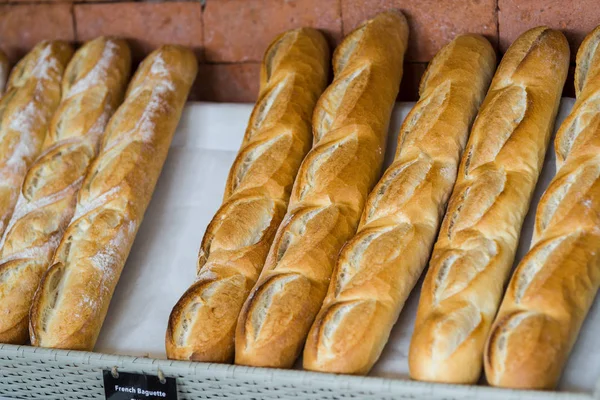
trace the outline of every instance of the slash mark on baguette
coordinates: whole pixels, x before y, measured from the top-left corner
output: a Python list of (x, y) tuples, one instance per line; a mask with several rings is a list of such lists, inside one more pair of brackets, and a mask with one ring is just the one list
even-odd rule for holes
[[(452, 85), (452, 80), (447, 80), (437, 86), (424, 98), (418, 102), (407, 117), (407, 122), (402, 125), (401, 137), (398, 143), (397, 158), (402, 154), (402, 150), (408, 147), (409, 143), (405, 143), (406, 137), (418, 126), (419, 132), (430, 132), (446, 109), (448, 100), (450, 97)], [(413, 142), (417, 141), (421, 139), (420, 135), (415, 134), (411, 136)], [(425, 119), (421, 119), (424, 115), (428, 116)], [(420, 154), (426, 154), (424, 151)]]
[(536, 227), (540, 234), (552, 226), (558, 225), (567, 214), (568, 210), (576, 205), (575, 201), (584, 197), (576, 194), (587, 194), (596, 181), (600, 176), (600, 166), (596, 163), (587, 163), (583, 162), (577, 169), (570, 171), (566, 176), (560, 172), (551, 183), (540, 201), (538, 208), (538, 215), (536, 219)]
[[(322, 334), (318, 335), (322, 340), (319, 344), (321, 344), (335, 353), (339, 353), (340, 349), (351, 348), (358, 344), (360, 340), (364, 335), (364, 331), (370, 328), (368, 323), (364, 323), (364, 318), (370, 316), (375, 311), (376, 301), (366, 299), (364, 300), (359, 300), (337, 303), (328, 309), (323, 319), (322, 330)], [(338, 333), (338, 329), (342, 323), (349, 324), (352, 329), (344, 330), (344, 339), (345, 345), (341, 345), (340, 338), (335, 338), (336, 333)], [(349, 318), (351, 313), (356, 310), (360, 313), (356, 319)]]
[[(208, 227), (202, 245), (198, 260), (198, 274), (212, 253), (216, 251), (238, 251), (255, 245), (264, 239), (268, 232), (275, 228), (271, 226), (276, 213), (276, 205), (272, 198), (261, 196), (236, 196), (225, 202), (217, 212)], [(231, 233), (232, 220), (238, 227), (235, 233)], [(245, 214), (247, 218), (241, 218)]]
[(447, 235), (448, 239), (453, 240), (460, 233), (478, 225), (484, 218), (489, 211), (493, 209), (497, 202), (499, 197), (503, 194), (507, 180), (507, 172), (503, 169), (498, 169), (486, 168), (477, 174), (477, 178), (469, 181), (458, 201), (457, 205), (451, 204), (449, 211), (449, 223), (447, 231)]
[[(366, 206), (368, 210), (366, 214), (365, 225), (371, 222), (376, 218), (381, 218), (397, 214), (398, 211), (413, 199), (418, 190), (427, 182), (427, 178), (434, 165), (434, 161), (428, 154), (421, 152), (416, 158), (405, 163), (399, 162), (393, 163), (386, 172), (373, 192)], [(394, 204), (393, 208), (379, 206), (381, 202), (385, 202)], [(391, 202), (391, 196), (393, 196), (393, 202)]]
[(519, 304), (525, 295), (529, 286), (541, 270), (546, 264), (547, 259), (566, 241), (565, 245), (571, 243), (581, 236), (582, 232), (576, 231), (567, 235), (548, 240), (537, 244), (534, 249), (527, 254), (525, 264), (522, 264), (515, 273), (514, 300), (515, 304)]
[(282, 227), (286, 227), (280, 240), (275, 245), (277, 249), (276, 263), (279, 263), (283, 258), (289, 247), (294, 243), (296, 239), (303, 235), (306, 231), (306, 227), (311, 220), (329, 207), (325, 206), (326, 207), (307, 207), (292, 214), (282, 223)]
[(242, 182), (246, 174), (251, 167), (256, 165), (257, 160), (277, 143), (285, 138), (285, 134), (276, 136), (269, 140), (256, 143), (244, 149), (240, 156), (241, 163), (238, 164), (236, 173), (234, 183), (231, 189), (232, 192), (238, 188)]
[(303, 29), (301, 28), (283, 33), (273, 42), (267, 50), (264, 58), (264, 62), (266, 74), (266, 80), (268, 81), (271, 79), (273, 71), (277, 69), (283, 57), (277, 57), (277, 55), (288, 53), (290, 48), (297, 42), (299, 33)]
[[(340, 298), (345, 290), (351, 290), (356, 284), (359, 288), (362, 284), (378, 278), (380, 273), (384, 272), (391, 261), (398, 260), (403, 252), (414, 237), (416, 228), (409, 220), (396, 217), (395, 223), (382, 226), (364, 228), (348, 242), (342, 250), (337, 265), (338, 269), (334, 276), (335, 297)], [(400, 237), (407, 241), (401, 242), (396, 247), (388, 247), (385, 252), (380, 250), (391, 243), (397, 244)], [(353, 297), (353, 295), (345, 295), (344, 298)]]
[(576, 85), (576, 97), (579, 98), (580, 94), (587, 82), (590, 67), (598, 49), (600, 42), (600, 30), (595, 29), (585, 41), (587, 45), (582, 45), (579, 51), (583, 51), (583, 55), (578, 58), (576, 69), (577, 80), (575, 81)]
[(288, 102), (291, 95), (292, 95), (293, 83), (295, 79), (295, 74), (288, 74), (276, 85), (274, 86), (260, 102), (252, 122), (251, 129), (245, 141), (247, 141), (253, 137), (260, 129), (268, 127), (270, 125), (263, 126), (267, 120), (275, 122), (280, 120), (283, 109), (274, 114), (273, 105), (276, 104), (284, 104)]
[(49, 268), (47, 274), (47, 278), (44, 280), (49, 283), (39, 289), (45, 291), (44, 296), (47, 300), (44, 307), (40, 310), (40, 329), (42, 332), (46, 331), (48, 321), (57, 303), (60, 292), (62, 279), (64, 274), (64, 265), (61, 263), (56, 263)]
[[(261, 335), (261, 331), (265, 328), (267, 323), (284, 326), (288, 326), (290, 320), (294, 318), (294, 315), (287, 315), (285, 320), (278, 319), (277, 321), (273, 321), (274, 316), (268, 313), (275, 301), (283, 306), (287, 299), (282, 299), (282, 295), (294, 295), (294, 292), (299, 293), (300, 297), (307, 295), (310, 288), (307, 278), (297, 273), (285, 273), (272, 276), (262, 284), (254, 297), (250, 299), (249, 308), (251, 310), (250, 317), (246, 323), (251, 328), (246, 330), (250, 333), (249, 337), (254, 341), (258, 339), (269, 340), (271, 335)], [(305, 290), (296, 291), (287, 287), (294, 283), (298, 284), (297, 288), (302, 288)], [(247, 345), (251, 343), (246, 342)]]
[(178, 319), (181, 322), (177, 324), (175, 326), (176, 333), (175, 331), (174, 333), (176, 344), (182, 347), (186, 345), (189, 334), (197, 316), (197, 311), (201, 305), (199, 301), (195, 301), (188, 305), (182, 310), (180, 315)]
[[(299, 196), (299, 201), (302, 201), (315, 187), (317, 180), (317, 176), (321, 168), (324, 164), (330, 168), (333, 166), (339, 169), (343, 168), (348, 163), (352, 161), (349, 159), (344, 163), (327, 163), (338, 152), (344, 152), (344, 146), (357, 146), (357, 135), (349, 133), (346, 137), (337, 141), (324, 143), (314, 148), (305, 159), (303, 163), (309, 164), (305, 170), (307, 172), (297, 177), (302, 185)], [(331, 175), (336, 176), (332, 170)], [(341, 157), (335, 157), (336, 161)], [(321, 183), (322, 179), (318, 181)]]
[(598, 126), (600, 117), (600, 93), (596, 93), (578, 105), (573, 110), (563, 126), (557, 134), (555, 149), (556, 149), (559, 163), (564, 162), (570, 152), (573, 145), (581, 133), (587, 130), (591, 126), (595, 125)]
[(511, 335), (518, 326), (527, 318), (531, 317), (536, 314), (532, 312), (521, 311), (507, 315), (501, 320), (496, 323), (489, 335), (489, 343), (487, 347), (487, 355), (490, 365), (492, 365), (494, 369), (494, 375), (497, 379), (501, 377), (507, 364), (506, 361), (508, 341)]
[(343, 71), (347, 66), (349, 60), (359, 46), (361, 41), (364, 36), (365, 30), (369, 21), (366, 22), (346, 36), (343, 41), (336, 50), (336, 54), (334, 57), (335, 66), (334, 64), (335, 71), (335, 75), (337, 75)]
[(564, 200), (570, 189), (576, 180), (575, 174), (569, 174), (564, 181), (565, 182), (555, 181), (558, 185), (551, 185), (552, 190), (547, 190), (544, 195), (543, 199), (540, 203), (539, 218), (539, 224), (538, 228), (541, 233), (546, 230), (551, 222), (554, 215), (563, 200)]
[[(527, 110), (528, 97), (526, 89), (520, 86), (512, 85), (497, 91), (493, 98), (480, 114), (475, 123), (473, 131), (494, 132), (494, 135), (480, 134), (475, 136), (478, 140), (474, 140), (472, 145), (469, 151), (471, 155), (469, 159), (469, 169), (465, 169), (465, 175), (470, 175), (472, 171), (483, 165), (494, 161), (513, 135), (526, 114)], [(510, 107), (502, 106), (504, 105), (510, 105)]]
[(439, 318), (432, 334), (432, 346), (431, 353), (434, 358), (443, 360), (453, 355), (456, 351), (484, 321), (481, 313), (473, 303), (468, 303), (448, 314), (444, 315), (439, 314), (437, 318)]
[[(240, 273), (227, 276), (218, 275), (205, 268), (199, 276), (199, 280), (186, 291), (176, 306), (176, 311), (171, 317), (169, 323), (169, 329), (176, 345), (184, 348), (192, 343), (204, 343), (203, 347), (220, 340), (227, 340), (227, 333), (230, 329), (234, 329), (236, 320), (227, 310), (232, 307), (241, 308), (245, 295), (241, 289), (245, 286), (245, 278)], [(221, 331), (213, 329), (201, 330), (194, 334), (194, 327), (198, 324), (206, 324), (210, 327), (216, 326), (216, 322), (228, 328)], [(196, 355), (192, 354), (192, 359), (205, 360), (202, 355), (214, 351), (219, 353), (219, 349), (206, 349)], [(191, 345), (189, 351), (197, 350)]]
[(455, 252), (450, 252), (441, 264), (437, 273), (434, 283), (434, 300), (435, 304), (439, 304), (441, 301), (447, 297), (444, 294), (446, 288), (448, 276), (452, 267), (457, 260), (460, 259), (460, 254)]
[(455, 224), (461, 213), (463, 207), (470, 191), (471, 187), (467, 186), (464, 190), (459, 200), (459, 203), (455, 210), (449, 217), (449, 221), (448, 225), (447, 234), (448, 240), (452, 240), (453, 232)]
[[(325, 134), (334, 129), (335, 118), (344, 121), (348, 113), (352, 112), (356, 103), (361, 97), (369, 81), (371, 70), (371, 65), (366, 63), (359, 68), (353, 70), (348, 74), (337, 79), (324, 93), (319, 103), (320, 105), (315, 110), (315, 119), (317, 122), (314, 127), (314, 144), (319, 143)], [(341, 109), (342, 104), (345, 106)]]
[(446, 250), (441, 256), (442, 261), (437, 273), (434, 283), (433, 299), (435, 304), (438, 305), (443, 301), (459, 293), (467, 287), (478, 275), (484, 271), (498, 253), (498, 244), (494, 240), (483, 237), (478, 237), (466, 242), (463, 249)]

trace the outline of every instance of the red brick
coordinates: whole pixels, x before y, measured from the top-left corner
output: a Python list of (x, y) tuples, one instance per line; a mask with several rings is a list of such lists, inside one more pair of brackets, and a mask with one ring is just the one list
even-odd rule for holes
[(201, 64), (199, 70), (197, 79), (190, 99), (195, 100), (225, 102), (255, 102), (258, 94), (260, 74), (260, 63), (240, 63), (238, 64)]
[(407, 17), (410, 29), (409, 47), (406, 60), (416, 62), (427, 62), (435, 55), (437, 51), (457, 35), (463, 33), (477, 33), (485, 35), (493, 44), (497, 45), (497, 33), (496, 0), (369, 0), (341, 0), (344, 36), (350, 32), (364, 20), (370, 18), (379, 12), (393, 8), (401, 9)]
[(73, 19), (71, 13), (72, 4), (42, 4), (14, 5), (0, 5), (0, 47), (13, 63), (17, 61), (40, 41), (58, 39), (69, 41), (74, 41)]
[(246, 62), (251, 61), (258, 62), (262, 60), (264, 51), (277, 34), (287, 30), (299, 27), (308, 26), (320, 29), (329, 37), (331, 43), (338, 42), (341, 35), (341, 21), (339, 0), (304, 0), (300, 1), (278, 0), (207, 0), (204, 16), (205, 47), (207, 60), (215, 62)]
[(193, 49), (201, 60), (202, 58), (202, 45), (203, 41), (201, 7), (198, 2), (139, 3), (126, 2), (128, 3), (95, 4), (78, 4), (74, 6), (76, 22), (77, 37), (78, 41), (86, 41), (102, 35), (113, 35), (128, 39), (131, 46), (134, 59), (138, 61), (154, 49), (165, 43), (185, 45)]
[(417, 101), (419, 98), (419, 89), (420, 81), (427, 67), (427, 63), (405, 63), (400, 89), (397, 101)]
[(504, 52), (520, 34), (531, 28), (542, 25), (546, 25), (556, 29), (563, 30), (571, 46), (571, 58), (575, 59), (577, 49), (584, 37), (600, 23), (600, 5), (597, 0), (579, 0), (571, 2), (563, 0), (525, 1), (516, 0), (499, 0), (499, 20), (500, 48)]

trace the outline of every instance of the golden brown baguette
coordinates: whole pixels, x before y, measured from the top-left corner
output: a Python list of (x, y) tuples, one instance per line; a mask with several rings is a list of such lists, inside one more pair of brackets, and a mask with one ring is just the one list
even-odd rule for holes
[(54, 256), (52, 265), (44, 275), (35, 295), (30, 313), (30, 331), (31, 343), (36, 346), (89, 350), (93, 349), (108, 308), (113, 293), (167, 155), (170, 143), (197, 70), (197, 63), (192, 51), (178, 46), (163, 46), (149, 55), (140, 65), (129, 87), (123, 103), (108, 123), (99, 155), (91, 165), (80, 190), (75, 214)]
[(498, 307), (514, 258), (522, 225), (542, 166), (549, 138), (552, 130), (569, 64), (569, 48), (563, 33), (544, 27), (538, 27), (525, 32), (510, 47), (503, 58), (475, 122), (462, 159), (456, 183), (430, 262), (422, 290), (409, 355), (409, 368), (412, 379), (460, 383), (476, 383), (481, 373), (485, 340)]
[(122, 100), (130, 70), (130, 50), (123, 40), (99, 38), (86, 44), (76, 52), (66, 70), (62, 85), (62, 100), (50, 124), (43, 147), (44, 151), (28, 170), (14, 212), (3, 237), (0, 241), (0, 273), (5, 277), (0, 282), (0, 316), (0, 342), (23, 344), (29, 339), (28, 315), (32, 299), (43, 272), (47, 269), (60, 240), (73, 215), (77, 193), (90, 163), (96, 154), (99, 140), (110, 117)]
[(557, 133), (555, 144), (557, 164), (561, 167), (544, 194), (537, 208), (532, 248), (519, 264), (510, 282), (499, 312), (489, 335), (485, 355), (485, 369), (488, 382), (495, 386), (534, 389), (551, 389), (556, 385), (583, 323), (600, 285), (600, 117), (599, 109), (600, 101), (600, 31), (599, 26), (585, 38), (578, 52), (575, 82), (577, 100), (572, 111)]
[(400, 130), (395, 160), (369, 195), (357, 233), (344, 247), (337, 262), (324, 304), (309, 333), (304, 352), (303, 363), (305, 369), (339, 373), (366, 374), (378, 359), (405, 302), (427, 263), (445, 208), (456, 178), (460, 156), (467, 140), (469, 130), (490, 83), (496, 64), (495, 51), (485, 38), (475, 35), (466, 35), (458, 37), (442, 49), (431, 62), (421, 82), (419, 101), (407, 116)]
[(71, 46), (64, 42), (56, 41), (52, 42), (41, 42), (22, 59), (11, 72), (5, 93), (0, 100), (0, 236), (4, 233), (17, 201), (22, 182), (29, 166), (40, 153), (49, 123), (61, 99), (61, 79), (73, 52)]
[(0, 49), (0, 96), (4, 93), (9, 73), (10, 64), (9, 63), (7, 56)]
[(334, 80), (318, 101), (313, 118), (314, 144), (301, 166), (293, 188), (288, 211), (277, 233), (259, 280), (244, 305), (237, 324), (235, 358), (236, 363), (257, 366), (290, 367), (301, 351), (305, 338), (325, 296), (338, 251), (355, 232), (366, 197), (380, 175), (389, 121), (402, 74), (402, 63), (407, 43), (408, 29), (404, 16), (399, 12), (386, 12), (378, 15), (348, 35), (336, 50), (334, 57)]
[(329, 64), (329, 48), (323, 35), (313, 28), (291, 30), (278, 36), (266, 51), (261, 70), (261, 87), (259, 99), (250, 118), (243, 142), (229, 174), (225, 189), (224, 202), (208, 226), (202, 242), (198, 260), (198, 274), (196, 282), (189, 288), (174, 307), (170, 317), (166, 335), (167, 357), (174, 359), (187, 359), (209, 362), (233, 362), (235, 329), (241, 307), (259, 276), (278, 227), (286, 211), (293, 182), (302, 161), (311, 146), (311, 116), (316, 103), (327, 83)]

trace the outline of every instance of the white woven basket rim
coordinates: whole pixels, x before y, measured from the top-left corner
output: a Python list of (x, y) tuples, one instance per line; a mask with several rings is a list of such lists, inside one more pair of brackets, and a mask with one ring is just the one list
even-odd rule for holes
[[(0, 344), (0, 358), (14, 357), (39, 361), (50, 360), (65, 364), (83, 364), (92, 366), (99, 370), (114, 367), (122, 371), (156, 373), (159, 369), (167, 376), (188, 376), (197, 378), (216, 379), (223, 378), (239, 380), (241, 384), (246, 381), (272, 382), (281, 385), (290, 384), (308, 388), (348, 389), (353, 390), (392, 393), (409, 393), (416, 396), (426, 396), (430, 398), (501, 399), (598, 399), (597, 394), (565, 392), (531, 391), (492, 388), (486, 386), (445, 384), (422, 382), (407, 380), (332, 374), (307, 371), (249, 367), (235, 365), (163, 360), (141, 357), (114, 355), (99, 353)], [(0, 383), (4, 379), (0, 370)]]

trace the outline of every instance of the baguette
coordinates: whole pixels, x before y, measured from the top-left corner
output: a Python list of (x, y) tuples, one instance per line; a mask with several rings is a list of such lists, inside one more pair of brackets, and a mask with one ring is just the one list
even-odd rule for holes
[(559, 170), (542, 197), (537, 209), (532, 248), (518, 266), (510, 282), (499, 312), (490, 333), (485, 353), (485, 369), (488, 382), (495, 386), (534, 389), (550, 389), (555, 387), (600, 285), (600, 115), (598, 111), (600, 104), (600, 27), (597, 27), (583, 42), (578, 52), (575, 82), (577, 100), (571, 113), (559, 129), (555, 141), (555, 150)]
[(242, 145), (230, 171), (225, 190), (224, 202), (208, 226), (199, 251), (197, 280), (185, 293), (175, 306), (169, 319), (166, 337), (167, 357), (174, 359), (188, 359), (207, 362), (233, 362), (235, 329), (241, 307), (259, 276), (278, 227), (286, 211), (293, 182), (302, 161), (311, 146), (311, 116), (316, 103), (327, 83), (329, 64), (329, 48), (323, 35), (313, 28), (291, 30), (278, 36), (266, 51), (261, 71), (261, 89), (258, 101), (251, 116)]
[(0, 283), (0, 316), (0, 342), (22, 344), (29, 340), (28, 315), (34, 293), (38, 286), (41, 276), (48, 266), (64, 231), (72, 218), (75, 207), (77, 193), (89, 165), (96, 153), (99, 140), (110, 117), (122, 99), (130, 70), (130, 52), (125, 41), (99, 38), (88, 43), (78, 50), (66, 69), (62, 87), (62, 100), (50, 124), (43, 148), (43, 152), (28, 170), (12, 217), (0, 242), (0, 271), (5, 277)]
[(408, 115), (401, 128), (395, 160), (372, 191), (366, 203), (357, 233), (344, 247), (340, 255), (324, 304), (311, 329), (304, 351), (304, 369), (328, 372), (366, 374), (379, 357), (405, 302), (427, 263), (444, 210), (455, 181), (461, 153), (467, 140), (469, 130), (490, 83), (495, 67), (496, 59), (494, 50), (487, 40), (478, 35), (466, 35), (458, 37), (442, 49), (431, 62), (420, 85), (420, 100)]
[(93, 349), (108, 309), (109, 303), (167, 155), (168, 149), (197, 70), (197, 63), (192, 51), (176, 46), (162, 46), (147, 57), (139, 67), (126, 93), (125, 100), (108, 123), (99, 155), (91, 165), (80, 190), (74, 216), (59, 245), (50, 268), (46, 272), (35, 294), (30, 314), (30, 340), (36, 346), (85, 350)]
[(6, 92), (0, 101), (0, 236), (3, 235), (18, 199), (22, 182), (29, 167), (41, 150), (49, 123), (61, 99), (61, 81), (65, 68), (73, 53), (71, 46), (64, 42), (55, 41), (53, 42), (41, 42), (16, 65), (9, 78)]
[(10, 65), (7, 57), (1, 50), (0, 52), (0, 96), (4, 93), (6, 84), (8, 78)]
[(291, 367), (300, 352), (309, 329), (324, 299), (338, 252), (347, 239), (355, 233), (366, 197), (380, 175), (389, 121), (402, 74), (402, 63), (407, 44), (408, 30), (406, 20), (400, 12), (390, 11), (378, 15), (348, 35), (336, 50), (334, 57), (334, 80), (318, 101), (313, 118), (314, 145), (302, 163), (292, 191), (288, 212), (279, 228), (260, 277), (243, 307), (236, 329), (235, 360), (238, 364), (279, 367)]
[(569, 48), (563, 33), (544, 27), (537, 27), (522, 34), (510, 47), (503, 58), (475, 122), (462, 159), (455, 187), (436, 243), (422, 288), (409, 354), (409, 372), (412, 379), (458, 383), (476, 383), (481, 373), (485, 340), (500, 301), (514, 259), (520, 232), (541, 168), (553, 126), (569, 64)]

